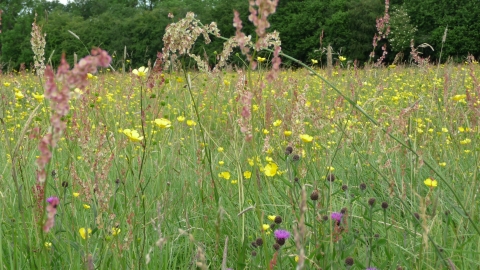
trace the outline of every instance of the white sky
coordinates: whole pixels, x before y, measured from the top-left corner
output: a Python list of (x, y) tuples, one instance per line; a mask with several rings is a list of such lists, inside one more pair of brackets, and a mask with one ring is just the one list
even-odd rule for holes
[[(66, 3), (67, 5), (68, 0), (59, 0), (57, 1), (65, 5)], [(47, 0), (47, 1), (51, 2), (55, 2), (52, 0)]]

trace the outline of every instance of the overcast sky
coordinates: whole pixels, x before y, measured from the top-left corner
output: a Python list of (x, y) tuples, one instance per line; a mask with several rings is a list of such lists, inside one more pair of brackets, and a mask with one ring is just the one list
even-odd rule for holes
[[(57, 1), (63, 4), (67, 4), (68, 0), (59, 0)], [(55, 0), (46, 0), (52, 2)]]

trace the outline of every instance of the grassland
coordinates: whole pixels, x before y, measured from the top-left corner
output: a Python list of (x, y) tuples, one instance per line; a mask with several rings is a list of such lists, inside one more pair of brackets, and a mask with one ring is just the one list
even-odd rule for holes
[[(0, 152), (4, 161), (1, 166), (0, 269), (228, 269), (295, 269), (299, 263), (310, 269), (480, 269), (479, 164), (480, 68), (478, 64), (346, 69), (338, 67), (328, 76), (325, 70), (313, 68), (357, 104), (356, 108), (308, 70), (282, 71), (273, 83), (267, 83), (265, 65), (253, 73), (223, 72), (215, 74), (171, 72), (151, 73), (145, 77), (103, 69), (89, 76), (89, 85), (82, 91), (72, 91), (69, 114), (64, 118), (67, 128), (53, 153), (43, 194), (39, 194), (36, 176), (39, 139), (49, 130), (51, 112), (49, 101), (42, 97), (43, 82), (27, 71), (0, 76), (2, 134)], [(55, 195), (59, 200), (53, 228), (47, 233), (42, 229), (46, 219), (45, 199)], [(280, 228), (291, 233), (282, 246), (274, 237)]]

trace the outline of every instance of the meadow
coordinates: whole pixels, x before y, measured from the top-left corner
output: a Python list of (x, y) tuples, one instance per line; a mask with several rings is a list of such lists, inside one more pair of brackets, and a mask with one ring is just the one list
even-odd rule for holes
[(331, 69), (319, 68), (316, 60), (296, 70), (283, 69), (272, 75), (280, 55), (275, 48), (272, 58), (252, 57), (255, 67), (250, 64), (241, 69), (226, 68), (204, 72), (198, 71), (180, 66), (162, 69), (158, 61), (147, 67), (134, 66), (126, 59), (96, 49), (71, 69), (62, 61), (55, 72), (48, 66), (43, 77), (26, 70), (0, 75), (2, 141), (0, 152), (5, 161), (1, 167), (0, 264), (2, 269), (367, 269), (478, 269), (480, 252), (479, 199), (479, 164), (480, 67), (472, 57), (463, 64), (446, 63), (437, 65), (426, 63), (357, 68), (345, 65), (346, 58), (337, 57)]

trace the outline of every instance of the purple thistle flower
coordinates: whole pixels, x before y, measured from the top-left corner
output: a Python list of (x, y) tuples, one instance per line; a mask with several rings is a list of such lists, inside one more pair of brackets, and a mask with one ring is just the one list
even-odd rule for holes
[(290, 236), (290, 232), (289, 232), (285, 230), (275, 230), (274, 234), (277, 239), (288, 239)]
[(340, 223), (343, 216), (343, 214), (338, 212), (334, 212), (331, 214), (331, 218), (336, 221), (338, 222), (336, 223)]
[(378, 269), (374, 267), (370, 267), (365, 270), (376, 270)]

